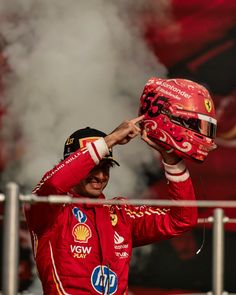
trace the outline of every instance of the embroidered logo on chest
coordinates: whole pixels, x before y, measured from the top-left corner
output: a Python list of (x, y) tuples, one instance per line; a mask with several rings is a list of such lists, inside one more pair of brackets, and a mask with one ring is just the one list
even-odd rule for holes
[(76, 207), (75, 206), (72, 210), (72, 212), (74, 216), (78, 222), (83, 223), (85, 223), (87, 219), (87, 217), (85, 213), (80, 210)]
[(118, 283), (118, 279), (116, 273), (106, 266), (102, 265), (98, 265), (100, 266), (95, 267), (92, 273), (91, 278), (91, 283), (95, 291), (100, 294), (112, 295), (113, 294), (117, 291)]
[(92, 235), (90, 227), (86, 224), (81, 223), (77, 223), (73, 228), (72, 230), (72, 234), (75, 242), (83, 243), (87, 243), (89, 239), (90, 239)]
[(115, 226), (117, 224), (118, 220), (117, 214), (111, 213), (110, 212), (110, 217), (112, 226)]

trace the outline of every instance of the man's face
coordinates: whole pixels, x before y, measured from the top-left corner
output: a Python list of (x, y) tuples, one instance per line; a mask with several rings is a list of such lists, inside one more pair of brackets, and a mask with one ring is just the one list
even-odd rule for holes
[(109, 180), (110, 169), (113, 165), (111, 161), (107, 160), (102, 160), (99, 164), (92, 169), (86, 179), (82, 180), (79, 184), (74, 187), (74, 190), (79, 194), (85, 197), (87, 197), (94, 198), (99, 197), (106, 186)]

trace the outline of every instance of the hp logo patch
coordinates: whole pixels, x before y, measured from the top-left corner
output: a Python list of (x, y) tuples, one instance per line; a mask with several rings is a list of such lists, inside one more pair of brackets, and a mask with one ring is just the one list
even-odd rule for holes
[(100, 265), (96, 267), (95, 267), (92, 273), (91, 278), (91, 283), (94, 289), (100, 294), (110, 295), (114, 294), (117, 290), (118, 284), (118, 279), (116, 273), (114, 272), (106, 266), (102, 266)]

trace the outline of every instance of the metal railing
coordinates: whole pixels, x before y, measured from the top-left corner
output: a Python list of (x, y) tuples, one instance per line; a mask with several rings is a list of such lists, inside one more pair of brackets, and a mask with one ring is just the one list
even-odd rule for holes
[[(19, 250), (19, 240), (20, 204), (21, 202), (25, 203), (48, 202), (56, 204), (60, 203), (103, 204), (111, 204), (122, 205), (126, 204), (139, 205), (162, 206), (188, 206), (209, 207), (216, 208), (213, 212), (213, 216), (204, 219), (204, 222), (209, 222), (213, 224), (213, 256), (212, 271), (213, 275), (212, 284), (212, 291), (200, 294), (213, 295), (223, 295), (230, 294), (224, 290), (223, 282), (224, 280), (224, 223), (229, 222), (235, 222), (235, 219), (230, 219), (224, 216), (224, 210), (221, 208), (236, 207), (236, 201), (183, 201), (161, 200), (150, 200), (146, 199), (142, 200), (129, 199), (124, 202), (124, 200), (109, 200), (72, 198), (68, 196), (56, 196), (40, 197), (33, 195), (21, 195), (17, 183), (7, 183), (5, 195), (0, 193), (0, 202), (5, 202), (4, 207), (3, 230), (4, 230), (3, 255), (2, 295), (13, 295), (17, 294), (19, 282), (17, 270), (19, 262), (18, 254)], [(196, 295), (201, 293), (192, 293)], [(198, 222), (202, 222), (200, 218)]]
[(18, 288), (18, 279), (19, 249), (19, 219), (20, 211), (19, 190), (18, 186), (14, 183), (8, 183), (6, 187), (6, 194), (4, 208), (3, 231), (3, 264), (2, 269), (3, 273), (2, 282), (2, 291), (4, 295), (13, 295), (17, 294)]

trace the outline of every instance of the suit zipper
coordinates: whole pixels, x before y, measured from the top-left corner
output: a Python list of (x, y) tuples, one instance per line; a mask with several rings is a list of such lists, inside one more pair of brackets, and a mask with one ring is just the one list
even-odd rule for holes
[(99, 237), (99, 232), (97, 227), (96, 218), (96, 210), (94, 207), (93, 211), (94, 209), (95, 219), (95, 227), (97, 234), (98, 238), (98, 242), (100, 251), (100, 261), (101, 269), (103, 277), (103, 282), (104, 290), (103, 294), (105, 295), (109, 295), (110, 293), (110, 267), (109, 263), (107, 264), (108, 270), (108, 276), (107, 281), (108, 287), (108, 291), (106, 294), (106, 289), (105, 280), (104, 282), (105, 276), (104, 271), (102, 265), (103, 267), (103, 256), (102, 247)]
[(108, 295), (110, 294), (110, 266), (108, 262), (107, 266), (108, 270)]

